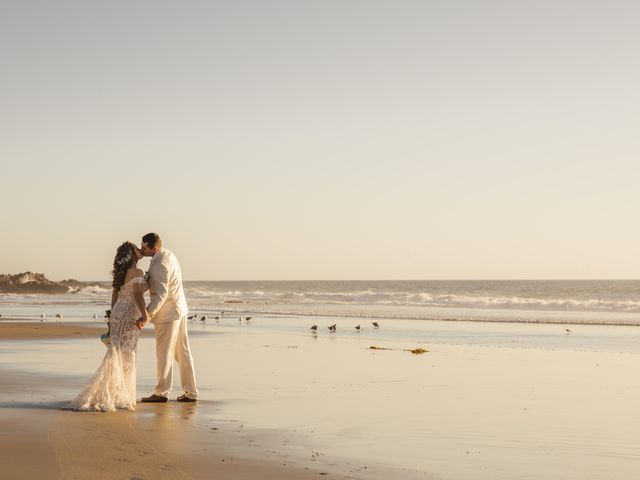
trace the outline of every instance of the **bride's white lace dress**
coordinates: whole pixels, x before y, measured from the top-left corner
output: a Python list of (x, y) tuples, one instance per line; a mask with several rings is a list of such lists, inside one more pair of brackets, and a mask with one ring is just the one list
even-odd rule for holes
[(120, 288), (116, 302), (112, 309), (110, 321), (110, 343), (104, 358), (98, 369), (82, 392), (65, 408), (73, 410), (90, 411), (114, 411), (119, 409), (134, 410), (136, 402), (136, 351), (139, 334), (139, 329), (135, 326), (135, 322), (141, 315), (136, 303), (134, 293), (137, 284), (143, 284), (142, 289), (147, 290), (147, 285), (143, 277), (135, 277)]

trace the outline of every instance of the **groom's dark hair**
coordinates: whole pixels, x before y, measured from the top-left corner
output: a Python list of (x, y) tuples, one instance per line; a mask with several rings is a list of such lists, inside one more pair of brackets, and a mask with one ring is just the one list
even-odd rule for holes
[(146, 243), (149, 248), (161, 247), (162, 246), (162, 242), (159, 235), (155, 233), (148, 233), (142, 237), (142, 242)]

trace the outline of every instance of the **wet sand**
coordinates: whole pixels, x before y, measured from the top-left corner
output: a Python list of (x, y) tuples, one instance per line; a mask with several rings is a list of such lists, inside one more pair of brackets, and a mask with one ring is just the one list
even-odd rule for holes
[(195, 407), (173, 403), (165, 406), (145, 406), (134, 413), (120, 412), (112, 414), (68, 412), (60, 412), (55, 407), (35, 409), (21, 408), (0, 408), (0, 421), (2, 428), (0, 439), (3, 478), (20, 479), (127, 479), (131, 480), (154, 479), (204, 479), (211, 478), (234, 479), (298, 479), (317, 478), (318, 474), (295, 466), (243, 457), (238, 442), (230, 431), (194, 429), (188, 418), (195, 415)]
[[(164, 405), (138, 404), (136, 411), (105, 413), (61, 411), (66, 402), (54, 400), (77, 390), (78, 380), (70, 375), (9, 369), (0, 367), (0, 462), (2, 466), (2, 479), (124, 479), (133, 480), (156, 479), (279, 479), (288, 480), (317, 478), (321, 471), (314, 471), (285, 458), (261, 459), (247, 450), (243, 426), (234, 422), (215, 421), (211, 417), (215, 409), (214, 402), (204, 400), (194, 404), (169, 403)], [(31, 340), (92, 337), (104, 330), (103, 326), (54, 323), (4, 323), (0, 324), (0, 348), (11, 340), (12, 349)], [(146, 329), (145, 336), (153, 335), (153, 329)]]
[[(97, 338), (70, 337), (23, 340), (8, 339), (0, 341), (0, 426), (0, 460), (15, 472), (25, 468), (35, 469), (32, 478), (81, 478), (91, 472), (92, 478), (317, 478), (320, 474), (349, 479), (427, 478), (463, 480), (555, 479), (559, 480), (598, 479), (635, 480), (640, 469), (640, 417), (635, 413), (640, 400), (640, 382), (636, 381), (640, 357), (636, 352), (576, 350), (578, 336), (617, 338), (621, 327), (591, 327), (583, 334), (578, 326), (569, 337), (561, 327), (521, 325), (513, 329), (512, 346), (465, 345), (461, 324), (460, 343), (409, 343), (384, 340), (377, 331), (362, 332), (355, 338), (342, 333), (353, 321), (337, 319), (338, 333), (301, 334), (271, 333), (230, 319), (227, 324), (193, 324), (192, 344), (202, 399), (196, 404), (139, 405), (135, 412), (92, 414), (59, 411), (59, 407), (80, 389), (105, 353)], [(142, 337), (138, 351), (138, 397), (149, 393), (155, 379), (153, 338)], [(554, 340), (547, 344), (560, 345), (565, 338), (567, 348), (518, 346), (532, 328)], [(406, 350), (418, 346), (430, 351), (416, 356)], [(505, 326), (496, 326), (496, 331), (506, 336)]]

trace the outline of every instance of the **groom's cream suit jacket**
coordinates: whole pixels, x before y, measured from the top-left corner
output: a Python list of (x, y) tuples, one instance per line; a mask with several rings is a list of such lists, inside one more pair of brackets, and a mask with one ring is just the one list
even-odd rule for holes
[(162, 248), (152, 257), (148, 273), (148, 282), (151, 299), (147, 309), (152, 322), (155, 323), (165, 323), (178, 320), (187, 315), (188, 308), (183, 289), (180, 265), (174, 254), (166, 249)]

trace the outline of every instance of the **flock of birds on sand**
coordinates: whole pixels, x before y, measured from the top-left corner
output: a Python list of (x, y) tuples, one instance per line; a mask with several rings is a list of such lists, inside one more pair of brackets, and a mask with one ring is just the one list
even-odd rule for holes
[[(206, 315), (200, 315), (196, 313), (187, 316), (188, 320), (196, 321), (205, 322), (210, 318)], [(249, 323), (253, 317), (251, 316), (247, 316), (243, 317), (241, 315), (238, 319), (239, 324), (243, 322)], [(214, 316), (213, 319), (217, 322), (224, 318), (225, 311), (221, 311), (219, 315)]]
[[(194, 321), (205, 322), (210, 318), (206, 315), (200, 315), (195, 313), (187, 316), (187, 320)], [(243, 321), (249, 324), (253, 317), (251, 316), (239, 316), (238, 321), (241, 325)], [(213, 319), (217, 322), (224, 318), (225, 311), (221, 311), (219, 315), (214, 316)], [(337, 330), (337, 326), (335, 323), (327, 327), (330, 333), (335, 333)], [(310, 327), (311, 333), (317, 333), (319, 325), (315, 324)], [(378, 329), (380, 326), (378, 322), (370, 322), (374, 329)], [(359, 324), (354, 327), (357, 332), (360, 332), (362, 328), (360, 324)], [(46, 318), (46, 314), (42, 313), (40, 317), (42, 323)], [(55, 319), (64, 319), (62, 314), (56, 314)], [(98, 319), (98, 314), (94, 314), (92, 319)], [(105, 318), (109, 318), (109, 314), (105, 314)]]
[[(40, 318), (41, 322), (44, 322), (45, 318), (46, 320), (46, 315), (45, 313), (41, 313)], [(55, 315), (56, 320), (57, 319), (62, 319), (64, 318), (62, 314), (59, 313)], [(97, 318), (97, 315), (94, 315), (94, 318)]]
[[(328, 326), (328, 330), (332, 333), (336, 332), (337, 330), (337, 325), (335, 324), (331, 324), (333, 325)], [(311, 331), (315, 333), (318, 331), (318, 325), (315, 324), (310, 327)], [(378, 322), (372, 322), (372, 325), (374, 329), (378, 329), (380, 327), (379, 326)], [(358, 332), (362, 331), (361, 330), (361, 325), (359, 324), (355, 326), (355, 330)]]
[[(192, 314), (187, 317), (188, 320), (206, 322), (209, 317), (205, 315)], [(240, 316), (237, 321), (241, 324), (244, 320), (245, 323), (249, 323), (253, 317), (248, 315), (244, 317)], [(337, 326), (335, 323), (327, 327), (330, 333), (335, 333), (337, 330)], [(220, 314), (213, 317), (217, 322), (224, 317), (225, 311), (221, 311)], [(310, 327), (311, 333), (317, 333), (318, 329), (318, 325), (315, 324)], [(378, 322), (371, 322), (374, 329), (378, 329), (380, 326)], [(565, 328), (565, 335), (572, 335), (572, 330), (568, 328)], [(357, 332), (361, 332), (361, 325), (359, 324), (354, 327)], [(46, 318), (46, 314), (42, 313), (40, 317), (42, 323)], [(55, 317), (57, 319), (64, 319), (63, 315), (58, 313)], [(92, 318), (96, 319), (98, 318), (98, 314), (94, 314)], [(104, 318), (108, 318), (107, 314)]]
[[(210, 318), (206, 315), (202, 315), (195, 313), (187, 316), (187, 320), (193, 321), (206, 322)], [(253, 316), (240, 316), (237, 323), (242, 324), (243, 322), (248, 323), (252, 320)], [(224, 318), (225, 311), (221, 311), (219, 315), (214, 316), (213, 319), (217, 322)], [(337, 331), (337, 324), (333, 324), (328, 327), (329, 332), (334, 333)], [(317, 333), (319, 325), (315, 324), (310, 327), (311, 333)], [(380, 326), (378, 322), (372, 322), (373, 329), (378, 329)], [(360, 324), (355, 326), (355, 331), (360, 332), (362, 328)]]

